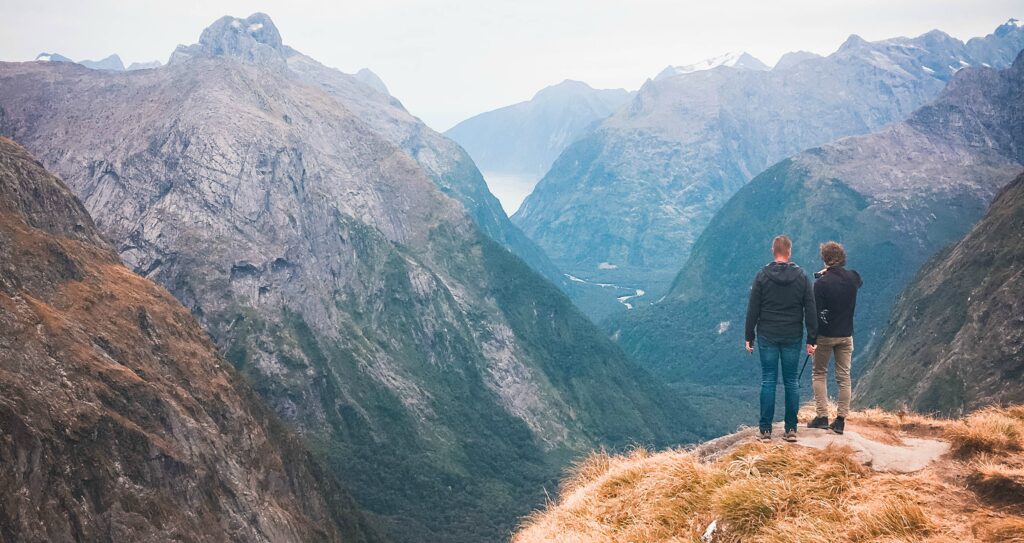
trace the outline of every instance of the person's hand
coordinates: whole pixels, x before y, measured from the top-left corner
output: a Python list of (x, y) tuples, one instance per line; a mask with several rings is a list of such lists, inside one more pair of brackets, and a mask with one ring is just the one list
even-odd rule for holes
[(807, 344), (806, 349), (807, 354), (810, 355), (814, 355), (816, 348), (816, 346), (811, 344)]
[(753, 352), (753, 347), (751, 342), (749, 341), (745, 341), (745, 348), (749, 355)]

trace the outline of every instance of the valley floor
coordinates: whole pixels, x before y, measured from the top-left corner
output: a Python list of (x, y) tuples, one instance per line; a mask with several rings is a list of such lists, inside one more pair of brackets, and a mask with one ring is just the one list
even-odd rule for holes
[(803, 428), (814, 412), (807, 406), (801, 413), (801, 441), (794, 445), (775, 440), (770, 443), (757, 443), (750, 429), (693, 448), (655, 452), (639, 449), (619, 457), (598, 452), (576, 466), (561, 487), (558, 500), (529, 518), (513, 538), (513, 543), (572, 542), (800, 542), (933, 541), (1024, 542), (1024, 406), (985, 409), (958, 421), (934, 419), (919, 415), (869, 410), (851, 414), (845, 436)]

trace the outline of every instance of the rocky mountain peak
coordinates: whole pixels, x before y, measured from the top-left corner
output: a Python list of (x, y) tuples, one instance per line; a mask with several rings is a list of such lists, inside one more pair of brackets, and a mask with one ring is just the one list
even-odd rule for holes
[(387, 95), (390, 95), (388, 88), (382, 79), (374, 72), (367, 68), (361, 68), (354, 76), (356, 79), (377, 91)]
[(118, 54), (113, 54), (99, 60), (85, 60), (79, 61), (79, 64), (91, 69), (113, 71), (124, 71), (125, 67), (122, 61)]
[(1024, 30), (1024, 21), (1015, 18), (1011, 18), (1001, 25), (995, 30), (994, 34), (1001, 37), (1014, 32)]
[(57, 53), (51, 53), (43, 52), (36, 56), (35, 61), (54, 62), (69, 62), (73, 63), (74, 61), (67, 57)]
[(845, 51), (870, 44), (865, 39), (856, 34), (851, 34), (843, 44), (839, 47), (838, 51)]
[(269, 16), (263, 13), (255, 13), (243, 19), (231, 16), (223, 16), (201, 32), (199, 43), (188, 46), (179, 45), (170, 57), (168, 65), (195, 57), (223, 57), (239, 59), (248, 62), (268, 65), (285, 63), (284, 48), (280, 33)]
[(580, 81), (567, 79), (559, 83), (543, 88), (536, 93), (533, 98), (535, 99), (547, 97), (562, 97), (575, 95), (594, 90), (587, 83)]
[(817, 58), (822, 58), (822, 56), (812, 52), (800, 50), (800, 51), (789, 52), (783, 55), (773, 68), (776, 70), (782, 70), (790, 68), (804, 61)]
[(668, 66), (656, 76), (656, 80), (683, 74), (713, 69), (723, 66), (738, 69), (760, 71), (765, 71), (770, 68), (755, 57), (746, 52), (730, 52), (725, 54), (703, 60), (699, 62), (687, 65), (677, 66)]

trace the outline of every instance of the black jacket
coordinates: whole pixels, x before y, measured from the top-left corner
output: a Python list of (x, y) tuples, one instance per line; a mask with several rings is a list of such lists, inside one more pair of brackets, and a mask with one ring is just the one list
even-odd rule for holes
[(820, 278), (815, 281), (814, 290), (818, 321), (818, 335), (828, 337), (845, 337), (852, 336), (854, 331), (853, 323), (858, 289), (863, 285), (862, 280), (857, 272), (840, 267), (830, 267)]
[(815, 344), (817, 335), (817, 322), (814, 297), (810, 281), (800, 267), (793, 263), (772, 262), (761, 269), (755, 278), (751, 288), (746, 320), (745, 337), (747, 341), (755, 341), (755, 332), (759, 336), (777, 340), (801, 338), (806, 324), (808, 344)]

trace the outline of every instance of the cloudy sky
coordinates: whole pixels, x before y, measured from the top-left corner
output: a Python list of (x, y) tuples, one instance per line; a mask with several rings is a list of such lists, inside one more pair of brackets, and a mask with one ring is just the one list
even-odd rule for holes
[(328, 65), (352, 72), (366, 65), (378, 73), (407, 108), (440, 131), (473, 114), (527, 99), (538, 89), (570, 77), (596, 86), (634, 88), (669, 64), (686, 64), (730, 51), (748, 51), (771, 65), (786, 51), (804, 49), (827, 55), (854, 32), (869, 40), (901, 35), (913, 36), (937, 27), (961, 39), (986, 34), (1010, 17), (1024, 18), (1024, 3), (1020, 0), (701, 0), (520, 0), (501, 2), (482, 0), (442, 0), (427, 2), (392, 0), (318, 2), (295, 0), (285, 2), (190, 0), (155, 2), (120, 0), (46, 0), (0, 0), (0, 60), (28, 61), (41, 52), (57, 52), (74, 59), (95, 59), (117, 52), (125, 62), (165, 60), (178, 43), (194, 43), (202, 29), (221, 15), (245, 16), (260, 10), (273, 17), (286, 43)]

